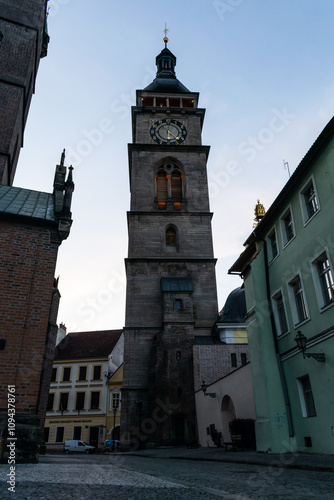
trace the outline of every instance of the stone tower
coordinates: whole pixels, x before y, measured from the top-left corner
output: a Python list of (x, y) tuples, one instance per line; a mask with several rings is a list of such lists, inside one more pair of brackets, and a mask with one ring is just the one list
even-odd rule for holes
[(147, 88), (137, 91), (136, 104), (132, 109), (133, 140), (129, 146), (129, 167), (131, 198), (131, 206), (128, 216), (129, 247), (126, 262), (127, 283), (124, 366), (124, 379), (122, 397), (122, 420), (121, 431), (123, 443), (135, 447), (143, 447), (146, 443), (165, 444), (179, 444), (196, 439), (193, 363), (194, 336), (210, 336), (218, 314), (211, 223), (212, 214), (209, 207), (206, 163), (210, 147), (202, 145), (201, 134), (205, 110), (198, 107), (199, 94), (189, 91), (175, 76), (176, 58), (167, 47), (168, 38), (164, 38), (165, 47), (156, 58), (157, 76)]
[(49, 38), (46, 29), (46, 8), (47, 0), (36, 0), (32, 1), (22, 0), (0, 0), (0, 66), (1, 70), (0, 91), (1, 112), (0, 117), (0, 184), (12, 186), (20, 150), (23, 144), (23, 135), (32, 96), (35, 89), (35, 84), (40, 58), (46, 56)]

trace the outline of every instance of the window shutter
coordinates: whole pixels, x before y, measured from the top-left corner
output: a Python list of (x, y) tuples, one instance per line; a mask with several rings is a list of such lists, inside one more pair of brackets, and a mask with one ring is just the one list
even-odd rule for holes
[(157, 197), (158, 205), (166, 206), (167, 196), (167, 184), (166, 173), (163, 171), (159, 171), (156, 178), (157, 186)]
[(180, 171), (174, 170), (172, 174), (172, 198), (173, 202), (180, 203), (182, 202), (182, 179)]

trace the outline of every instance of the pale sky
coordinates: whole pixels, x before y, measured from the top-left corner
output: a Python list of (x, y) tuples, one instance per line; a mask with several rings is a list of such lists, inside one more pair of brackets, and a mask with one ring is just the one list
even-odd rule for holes
[(334, 113), (334, 68), (332, 57), (334, 42), (334, 4), (332, 0), (172, 0), (95, 0), (50, 0), (48, 22), (50, 40), (48, 56), (41, 61), (15, 180), (15, 186), (52, 192), (55, 166), (59, 161), (63, 147), (67, 151), (65, 164), (74, 166), (73, 224), (70, 236), (60, 247), (56, 273), (62, 295), (58, 318), (71, 331), (116, 329), (124, 327), (125, 305), (125, 275), (124, 260), (127, 255), (127, 212), (130, 205), (127, 144), (131, 141), (131, 105), (135, 105), (135, 90), (146, 87), (156, 76), (155, 58), (164, 47), (163, 41), (165, 22), (169, 28), (169, 48), (177, 58), (176, 76), (191, 91), (200, 93), (199, 106), (207, 109), (203, 130), (203, 144), (211, 146), (207, 167), (210, 187), (210, 207), (214, 214), (212, 227), (217, 270), (219, 309), (223, 306), (229, 292), (243, 283), (240, 278), (227, 275), (227, 271), (242, 251), (244, 242), (252, 230), (255, 204), (258, 198), (268, 209), (288, 179), (288, 171), (283, 166), (283, 160), (288, 161), (291, 174)]

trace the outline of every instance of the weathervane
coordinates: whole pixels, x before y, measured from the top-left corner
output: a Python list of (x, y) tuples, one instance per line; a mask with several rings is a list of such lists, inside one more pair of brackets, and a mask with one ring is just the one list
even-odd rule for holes
[(165, 48), (167, 48), (167, 44), (169, 40), (167, 36), (167, 34), (169, 30), (167, 27), (167, 23), (165, 21), (165, 27), (164, 32), (165, 36), (164, 36), (163, 40), (165, 44)]

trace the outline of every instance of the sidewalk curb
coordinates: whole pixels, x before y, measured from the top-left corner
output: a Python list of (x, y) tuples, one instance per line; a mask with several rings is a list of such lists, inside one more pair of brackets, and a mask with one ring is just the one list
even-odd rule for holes
[(185, 460), (196, 461), (217, 462), (260, 466), (276, 468), (300, 470), (319, 472), (323, 472), (334, 473), (334, 467), (330, 467), (304, 464), (300, 463), (296, 463), (286, 464), (274, 459), (266, 462), (254, 459), (234, 459), (233, 457), (229, 458), (215, 458), (203, 457), (175, 456), (171, 455), (161, 456), (150, 454), (136, 453), (127, 452), (123, 453), (118, 453), (118, 455), (133, 456), (144, 458), (163, 459)]
[(286, 464), (275, 461), (265, 463), (260, 461), (252, 460), (253, 461), (247, 460), (225, 459), (217, 458), (210, 458), (188, 457), (181, 457), (171, 456), (167, 458), (174, 459), (184, 460), (203, 461), (222, 462), (227, 463), (241, 464), (263, 466), (267, 467), (293, 469), (313, 471), (320, 472), (329, 472), (334, 473), (334, 467), (316, 466), (311, 466), (307, 464)]

